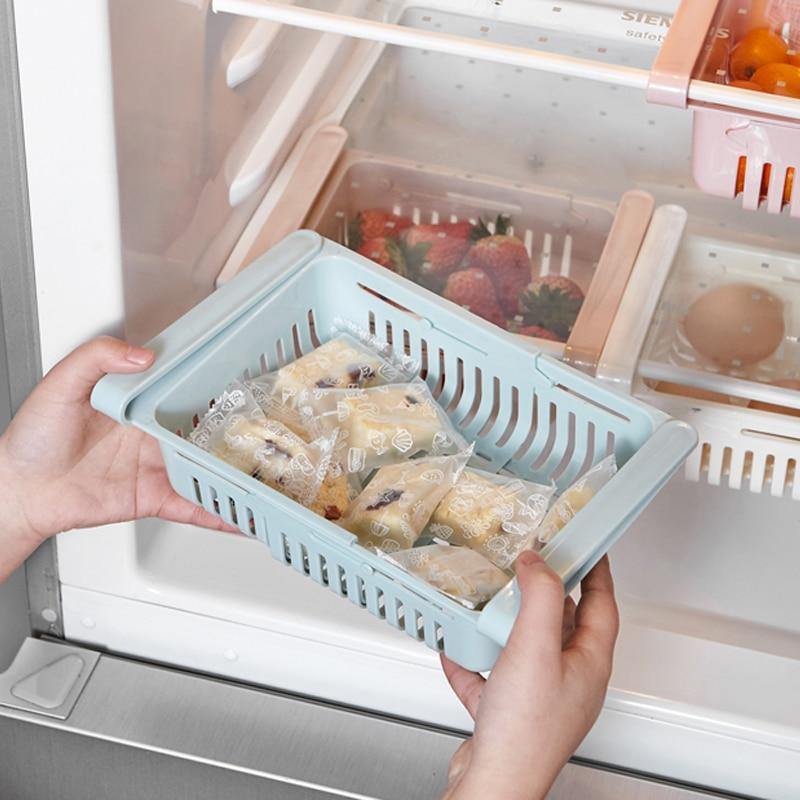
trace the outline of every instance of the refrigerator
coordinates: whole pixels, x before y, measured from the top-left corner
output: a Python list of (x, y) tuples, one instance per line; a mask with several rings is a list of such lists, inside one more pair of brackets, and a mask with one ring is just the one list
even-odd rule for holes
[[(665, 331), (689, 288), (712, 285), (719, 270), (747, 281), (768, 280), (785, 292), (789, 344), (795, 343), (800, 232), (792, 204), (761, 198), (748, 171), (742, 199), (701, 190), (702, 168), (719, 150), (700, 141), (704, 115), (732, 96), (702, 74), (683, 88), (702, 108), (654, 101), (659, 51), (680, 10), (675, 0), (548, 2), (544, 0), (120, 0), (5, 0), (0, 6), (4, 134), (0, 170), (10, 213), (3, 218), (2, 326), (0, 420), (3, 424), (42, 373), (83, 340), (105, 332), (143, 344), (296, 228), (309, 227), (346, 243), (348, 222), (358, 210), (382, 203), (426, 221), (487, 212), (511, 214), (542, 274), (596, 275), (589, 296), (619, 296), (589, 366), (597, 378), (691, 423), (699, 432), (700, 446), (610, 553), (623, 623), (604, 712), (553, 790), (552, 797), (698, 798), (707, 796), (785, 799), (800, 797), (800, 484), (796, 480), (800, 404), (760, 375), (698, 374), (665, 351)], [(58, 535), (1, 589), (0, 765), (9, 797), (314, 797), (425, 798), (443, 791), (449, 759), (472, 725), (447, 685), (434, 652), (276, 561), (256, 542), (153, 519)], [(625, 200), (652, 196), (652, 205), (620, 285), (605, 283), (598, 260), (622, 217)], [(50, 699), (19, 701), (9, 688), (55, 663), (74, 665), (48, 677)], [(529, 345), (587, 368), (577, 347), (533, 339)], [(760, 169), (754, 181), (778, 179)]]

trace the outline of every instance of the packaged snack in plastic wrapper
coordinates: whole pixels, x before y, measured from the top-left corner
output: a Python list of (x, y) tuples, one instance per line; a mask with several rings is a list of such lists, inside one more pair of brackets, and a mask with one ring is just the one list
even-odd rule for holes
[(581, 509), (585, 507), (600, 489), (613, 477), (617, 470), (615, 457), (611, 455), (600, 461), (576, 482), (558, 496), (538, 530), (537, 537), (540, 543), (549, 543), (561, 530)]
[(378, 470), (367, 486), (353, 502), (340, 524), (349, 531), (357, 535), (361, 546), (383, 552), (391, 552), (412, 547), (427, 524), (434, 510), (444, 496), (455, 484), (472, 452), (471, 448), (453, 456), (422, 458), (385, 466)]
[(340, 429), (337, 444), (337, 456), (348, 473), (361, 473), (378, 467), (408, 459), (420, 454), (435, 456), (454, 454), (465, 449), (468, 443), (457, 431), (443, 410), (436, 402), (424, 381), (418, 379), (410, 383), (394, 384), (364, 389), (332, 390), (314, 390), (304, 393), (298, 401), (298, 408), (302, 415), (315, 419), (327, 430)]
[(236, 382), (231, 384), (189, 437), (191, 441), (235, 467), (306, 506), (313, 506), (328, 473), (335, 442), (335, 434), (309, 442), (305, 441), (279, 420), (267, 418), (244, 384)]
[(413, 373), (407, 372), (396, 360), (384, 357), (381, 352), (369, 346), (349, 333), (341, 333), (314, 350), (281, 368), (275, 373), (273, 392), (280, 403), (292, 405), (298, 393), (313, 389), (332, 389), (363, 388), (390, 383), (408, 378)]
[(529, 549), (536, 540), (536, 530), (545, 517), (555, 486), (530, 483), (515, 477), (488, 473), (467, 467), (462, 473), (457, 483), (445, 496), (434, 512), (427, 530), (433, 537), (454, 545), (466, 546), (480, 553), (501, 569), (510, 570), (518, 555), (524, 550)]
[(478, 610), (509, 582), (510, 576), (479, 553), (469, 548), (437, 544), (386, 554), (386, 559), (423, 580), (448, 597), (473, 610)]

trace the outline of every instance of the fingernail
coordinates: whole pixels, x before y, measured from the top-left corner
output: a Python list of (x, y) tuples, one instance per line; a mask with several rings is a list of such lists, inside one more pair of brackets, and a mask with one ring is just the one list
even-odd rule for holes
[(144, 348), (131, 346), (128, 350), (125, 357), (128, 362), (138, 365), (145, 365), (151, 362), (153, 356), (152, 351)]
[(541, 562), (542, 560), (541, 556), (537, 553), (533, 551), (525, 551), (518, 557), (517, 562), (523, 566), (531, 566)]

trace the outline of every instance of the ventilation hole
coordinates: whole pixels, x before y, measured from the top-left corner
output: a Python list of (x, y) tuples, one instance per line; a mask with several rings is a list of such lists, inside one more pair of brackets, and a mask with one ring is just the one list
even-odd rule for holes
[(517, 428), (519, 420), (519, 392), (517, 386), (512, 386), (511, 393), (511, 415), (506, 429), (496, 443), (497, 448), (503, 447), (511, 437)]
[(385, 599), (384, 592), (380, 589), (376, 589), (377, 603), (377, 614), (379, 618), (384, 619), (386, 618), (386, 614)]
[(439, 373), (437, 382), (435, 386), (432, 390), (433, 397), (438, 400), (444, 388), (446, 380), (445, 361), (445, 356), (444, 351), (440, 348), (438, 352), (439, 354)]
[(292, 561), (291, 551), (288, 539), (286, 535), (282, 533), (281, 538), (283, 550), (284, 563), (290, 565)]
[(464, 393), (464, 366), (462, 358), (458, 358), (456, 364), (456, 385), (453, 397), (446, 409), (447, 414), (452, 414), (459, 405)]
[(415, 634), (417, 639), (422, 640), (424, 637), (424, 618), (422, 614), (419, 610), (415, 609), (414, 612), (414, 627), (413, 631)]
[(309, 575), (311, 571), (310, 568), (310, 563), (309, 554), (306, 546), (301, 544), (300, 546), (300, 550), (302, 565), (303, 572), (307, 575)]
[(252, 535), (256, 535), (256, 528), (254, 516), (253, 511), (249, 507), (245, 507), (246, 518), (247, 522), (247, 528)]
[(541, 451), (529, 469), (537, 472), (546, 462), (552, 450), (556, 437), (557, 411), (555, 404), (549, 402), (549, 412), (548, 410), (549, 426), (548, 437)]
[(531, 406), (531, 418), (529, 430), (524, 440), (512, 457), (514, 461), (522, 459), (529, 450), (535, 438), (537, 430), (538, 406), (538, 395), (534, 394)]
[(571, 461), (575, 451), (576, 437), (575, 438), (576, 420), (574, 412), (568, 412), (567, 425), (567, 439), (562, 458), (553, 471), (551, 475), (552, 480), (558, 481), (568, 467)]
[(259, 359), (259, 362), (261, 370), (261, 374), (264, 374), (270, 371), (270, 367), (268, 359), (266, 353), (262, 353)]
[(762, 173), (760, 191), (760, 201), (766, 198), (769, 193), (769, 187), (772, 170), (772, 164), (765, 164), (762, 169)]
[(346, 572), (342, 566), (338, 566), (337, 569), (339, 585), (341, 594), (346, 597), (348, 594), (347, 581)]
[(774, 455), (771, 454), (766, 457), (763, 484), (764, 487), (769, 486), (772, 484), (774, 477), (774, 471), (775, 459)]
[(313, 309), (309, 309), (307, 313), (307, 319), (310, 339), (314, 348), (320, 347), (321, 342), (317, 334), (314, 313)]
[(202, 505), (203, 501), (201, 489), (199, 482), (197, 478), (192, 478), (193, 486), (194, 490), (195, 498), (198, 503)]
[(228, 499), (229, 503), (230, 514), (233, 524), (238, 525), (238, 515), (236, 506), (235, 502), (233, 498), (229, 497)]
[(371, 335), (376, 336), (376, 323), (375, 316), (374, 312), (370, 311), (368, 317), (368, 328)]
[(278, 339), (276, 343), (275, 350), (276, 348), (277, 365), (280, 367), (285, 366), (286, 362), (282, 340)]
[(725, 475), (730, 476), (733, 451), (731, 447), (728, 446), (723, 449), (723, 455), (721, 467), (721, 475)]
[(783, 189), (783, 195), (782, 202), (783, 206), (789, 205), (792, 201), (792, 198), (794, 189), (795, 167), (789, 167), (786, 172)]
[(393, 330), (391, 322), (387, 319), (385, 326), (385, 339), (387, 343), (391, 346), (393, 346)]
[(744, 192), (747, 166), (747, 156), (740, 156), (738, 163), (737, 174), (735, 188), (735, 196), (738, 196)]
[(481, 429), (477, 434), (477, 438), (482, 438), (487, 435), (497, 421), (500, 405), (500, 382), (498, 377), (493, 377), (493, 401), (491, 411), (488, 418)]
[(196, 429), (199, 425), (200, 421), (199, 417), (196, 413), (192, 418), (192, 425), (193, 429)]
[(428, 370), (428, 345), (426, 340), (421, 339), (420, 364), (420, 370), (419, 377), (423, 380), (427, 380)]
[(403, 351), (406, 356), (409, 357), (411, 356), (411, 342), (409, 330), (403, 329)]
[(300, 358), (303, 354), (300, 341), (299, 330), (297, 324), (292, 324), (292, 340), (295, 354), (295, 358)]
[(219, 499), (216, 491), (213, 487), (209, 487), (209, 492), (211, 497), (211, 501), (214, 513), (221, 516), (221, 508)]
[(604, 456), (607, 457), (613, 455), (615, 455), (616, 451), (615, 443), (616, 437), (613, 431), (609, 431), (606, 438), (606, 450)]
[(706, 473), (708, 472), (711, 453), (711, 444), (706, 442), (702, 444), (700, 452), (700, 462), (699, 469), (700, 473)]
[(322, 555), (317, 555), (320, 572), (320, 579), (323, 585), (328, 586), (329, 584), (329, 575), (328, 570), (327, 559)]
[(395, 598), (395, 610), (398, 628), (401, 630), (405, 630), (405, 611), (404, 606), (401, 600)]
[(367, 603), (366, 598), (366, 589), (364, 581), (361, 577), (357, 577), (356, 580), (357, 584), (358, 600), (362, 607), (366, 607)]
[(250, 369), (248, 368), (243, 371), (242, 378), (246, 381), (250, 380), (253, 376)]
[(441, 625), (436, 624), (435, 628), (435, 632), (436, 646), (439, 651), (444, 651), (444, 631)]
[(785, 486), (787, 490), (793, 488), (794, 484), (797, 462), (795, 459), (790, 458), (787, 463), (785, 478)]
[[(754, 456), (753, 451), (746, 451), (744, 459), (742, 473), (743, 480), (749, 481), (752, 475)], [(706, 445), (704, 445), (704, 451), (703, 455), (705, 455), (705, 449)], [(710, 448), (710, 444), (706, 446)]]

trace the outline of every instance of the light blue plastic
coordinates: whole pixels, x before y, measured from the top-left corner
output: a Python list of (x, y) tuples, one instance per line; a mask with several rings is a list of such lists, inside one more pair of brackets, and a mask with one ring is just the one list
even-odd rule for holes
[(138, 427), (159, 440), (170, 480), (176, 491), (268, 545), (274, 557), (468, 668), (482, 671), (491, 668), (507, 639), (520, 603), (514, 581), (480, 612), (471, 612), (356, 544), (355, 537), (195, 446), (175, 432), (192, 430), (192, 418), (234, 378), (274, 369), (328, 338), (335, 323), (343, 318), (388, 340), (422, 364), (426, 381), (455, 424), (495, 471), (505, 467), (525, 478), (541, 481), (552, 478), (563, 489), (612, 448), (622, 469), (542, 553), (570, 590), (617, 540), (696, 445), (696, 436), (692, 428), (627, 396), (620, 395), (546, 355), (534, 353), (501, 330), (315, 233), (301, 231), (288, 237), (237, 277), (185, 315), (150, 343), (158, 355), (154, 366), (144, 374), (104, 377), (92, 395), (93, 406), (117, 420)]

